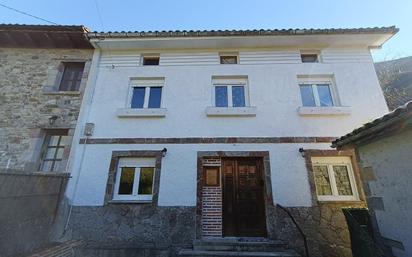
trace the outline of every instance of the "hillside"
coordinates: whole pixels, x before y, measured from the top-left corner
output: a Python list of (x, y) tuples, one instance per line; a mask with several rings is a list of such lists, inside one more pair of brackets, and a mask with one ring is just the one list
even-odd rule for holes
[(412, 56), (403, 58), (387, 61), (375, 63), (375, 68), (383, 91), (389, 108), (391, 110), (401, 105), (402, 105), (408, 101), (412, 100)]

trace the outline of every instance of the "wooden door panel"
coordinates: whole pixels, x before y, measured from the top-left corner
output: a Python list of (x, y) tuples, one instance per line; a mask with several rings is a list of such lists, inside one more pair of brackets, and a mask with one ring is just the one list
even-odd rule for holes
[(261, 168), (257, 159), (241, 158), (233, 159), (223, 160), (223, 176), (224, 181), (223, 188), (223, 218), (224, 236), (266, 236), (266, 229), (265, 225), (266, 221), (264, 205), (263, 188)]
[(234, 206), (235, 202), (235, 184), (234, 180), (235, 180), (234, 168), (235, 170), (234, 161), (227, 161), (222, 165), (223, 171), (222, 173), (223, 177), (223, 198), (224, 196), (223, 205), (223, 209), (225, 210), (223, 214), (223, 219), (225, 220), (225, 224), (223, 227), (223, 234), (229, 236), (235, 236), (237, 231), (236, 230), (236, 218)]

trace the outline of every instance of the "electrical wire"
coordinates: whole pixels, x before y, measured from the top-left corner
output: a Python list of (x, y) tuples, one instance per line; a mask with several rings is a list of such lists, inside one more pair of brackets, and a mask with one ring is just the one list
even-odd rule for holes
[(54, 22), (46, 19), (44, 19), (35, 15), (33, 15), (23, 11), (17, 9), (6, 5), (2, 3), (0, 3), (0, 6), (13, 11), (30, 17), (46, 22), (54, 25), (61, 25), (59, 24)]

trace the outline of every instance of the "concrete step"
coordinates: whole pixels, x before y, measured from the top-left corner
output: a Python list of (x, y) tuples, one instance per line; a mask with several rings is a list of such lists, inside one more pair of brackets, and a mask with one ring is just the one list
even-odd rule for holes
[(193, 241), (193, 250), (208, 251), (241, 251), (264, 252), (269, 252), (277, 250), (285, 247), (286, 246), (284, 242), (264, 239), (259, 239), (255, 240), (234, 238), (235, 239), (227, 238), (221, 238), (217, 239), (201, 239)]
[(292, 250), (281, 250), (270, 252), (264, 252), (242, 251), (210, 251), (198, 250), (182, 249), (178, 254), (179, 256), (194, 257), (217, 257), (215, 256), (224, 257), (230, 257), (234, 256), (245, 257), (302, 257), (294, 251)]

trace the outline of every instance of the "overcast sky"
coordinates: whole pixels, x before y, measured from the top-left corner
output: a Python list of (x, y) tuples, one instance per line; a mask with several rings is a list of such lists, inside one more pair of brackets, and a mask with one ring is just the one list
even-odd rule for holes
[[(0, 0), (0, 3), (56, 23), (61, 24), (83, 24), (92, 30), (105, 31), (165, 30), (202, 29), (266, 29), (299, 28), (342, 28), (387, 26), (396, 25), (401, 31), (380, 50), (374, 52), (375, 61), (387, 60), (412, 55), (412, 0), (309, 0), (175, 0), (171, 1), (161, 0), (72, 0), (68, 1), (54, 0)], [(47, 23), (15, 12), (0, 6), (0, 23), (48, 24)]]

